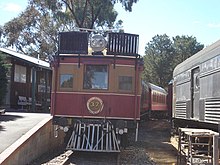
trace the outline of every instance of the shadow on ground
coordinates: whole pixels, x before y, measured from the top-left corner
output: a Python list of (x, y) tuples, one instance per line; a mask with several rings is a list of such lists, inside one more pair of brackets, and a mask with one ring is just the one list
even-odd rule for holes
[(5, 130), (3, 126), (2, 127), (1, 122), (5, 122), (14, 121), (20, 118), (24, 118), (22, 116), (9, 114), (4, 114), (0, 115), (0, 131), (4, 131)]

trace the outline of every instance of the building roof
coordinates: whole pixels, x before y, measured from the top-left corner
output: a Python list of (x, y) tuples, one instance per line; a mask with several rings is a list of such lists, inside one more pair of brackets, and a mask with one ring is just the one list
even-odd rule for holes
[(50, 68), (50, 64), (47, 62), (33, 57), (23, 54), (16, 52), (16, 51), (5, 48), (0, 48), (0, 51), (15, 57), (20, 59), (34, 64), (34, 65), (38, 65), (39, 67), (43, 67), (48, 69)]

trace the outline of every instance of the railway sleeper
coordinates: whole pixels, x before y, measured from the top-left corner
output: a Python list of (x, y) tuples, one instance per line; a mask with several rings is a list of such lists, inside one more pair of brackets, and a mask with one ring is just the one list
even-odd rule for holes
[(67, 145), (66, 149), (68, 149), (76, 151), (85, 151), (104, 152), (120, 152), (119, 142), (116, 137), (115, 131), (112, 124), (110, 122), (102, 123), (92, 123), (92, 124), (77, 122), (78, 123), (74, 123), (73, 130)]

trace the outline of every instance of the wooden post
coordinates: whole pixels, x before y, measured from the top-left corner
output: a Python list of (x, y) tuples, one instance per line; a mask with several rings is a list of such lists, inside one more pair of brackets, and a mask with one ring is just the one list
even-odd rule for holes
[(32, 112), (35, 112), (36, 108), (36, 98), (35, 93), (36, 95), (36, 71), (35, 67), (32, 67), (32, 102), (31, 106), (32, 104), (31, 108)]
[(218, 165), (219, 163), (219, 159), (218, 144), (218, 135), (213, 135), (213, 165)]

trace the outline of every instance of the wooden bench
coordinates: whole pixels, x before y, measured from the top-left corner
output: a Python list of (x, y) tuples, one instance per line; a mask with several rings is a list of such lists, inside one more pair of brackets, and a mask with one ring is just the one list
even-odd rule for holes
[(4, 114), (5, 113), (5, 109), (0, 109), (0, 115)]
[[(20, 107), (21, 105), (22, 111), (24, 108), (24, 106), (27, 106), (28, 109), (30, 109), (32, 105), (32, 98), (30, 97), (29, 96), (27, 100), (27, 97), (22, 96), (18, 96), (18, 102), (17, 103)], [(42, 104), (36, 101), (35, 104), (37, 108), (39, 108), (43, 105)]]
[(23, 110), (23, 107), (27, 105), (27, 98), (23, 96), (18, 96), (18, 100), (17, 105), (18, 103), (19, 107), (20, 105)]
[[(30, 96), (27, 101), (28, 109), (31, 109), (32, 103), (32, 98)], [(35, 105), (37, 109), (41, 107), (42, 105), (42, 104), (36, 101), (35, 100)]]
[(32, 105), (32, 98), (30, 96), (27, 100), (27, 105), (30, 106)]

